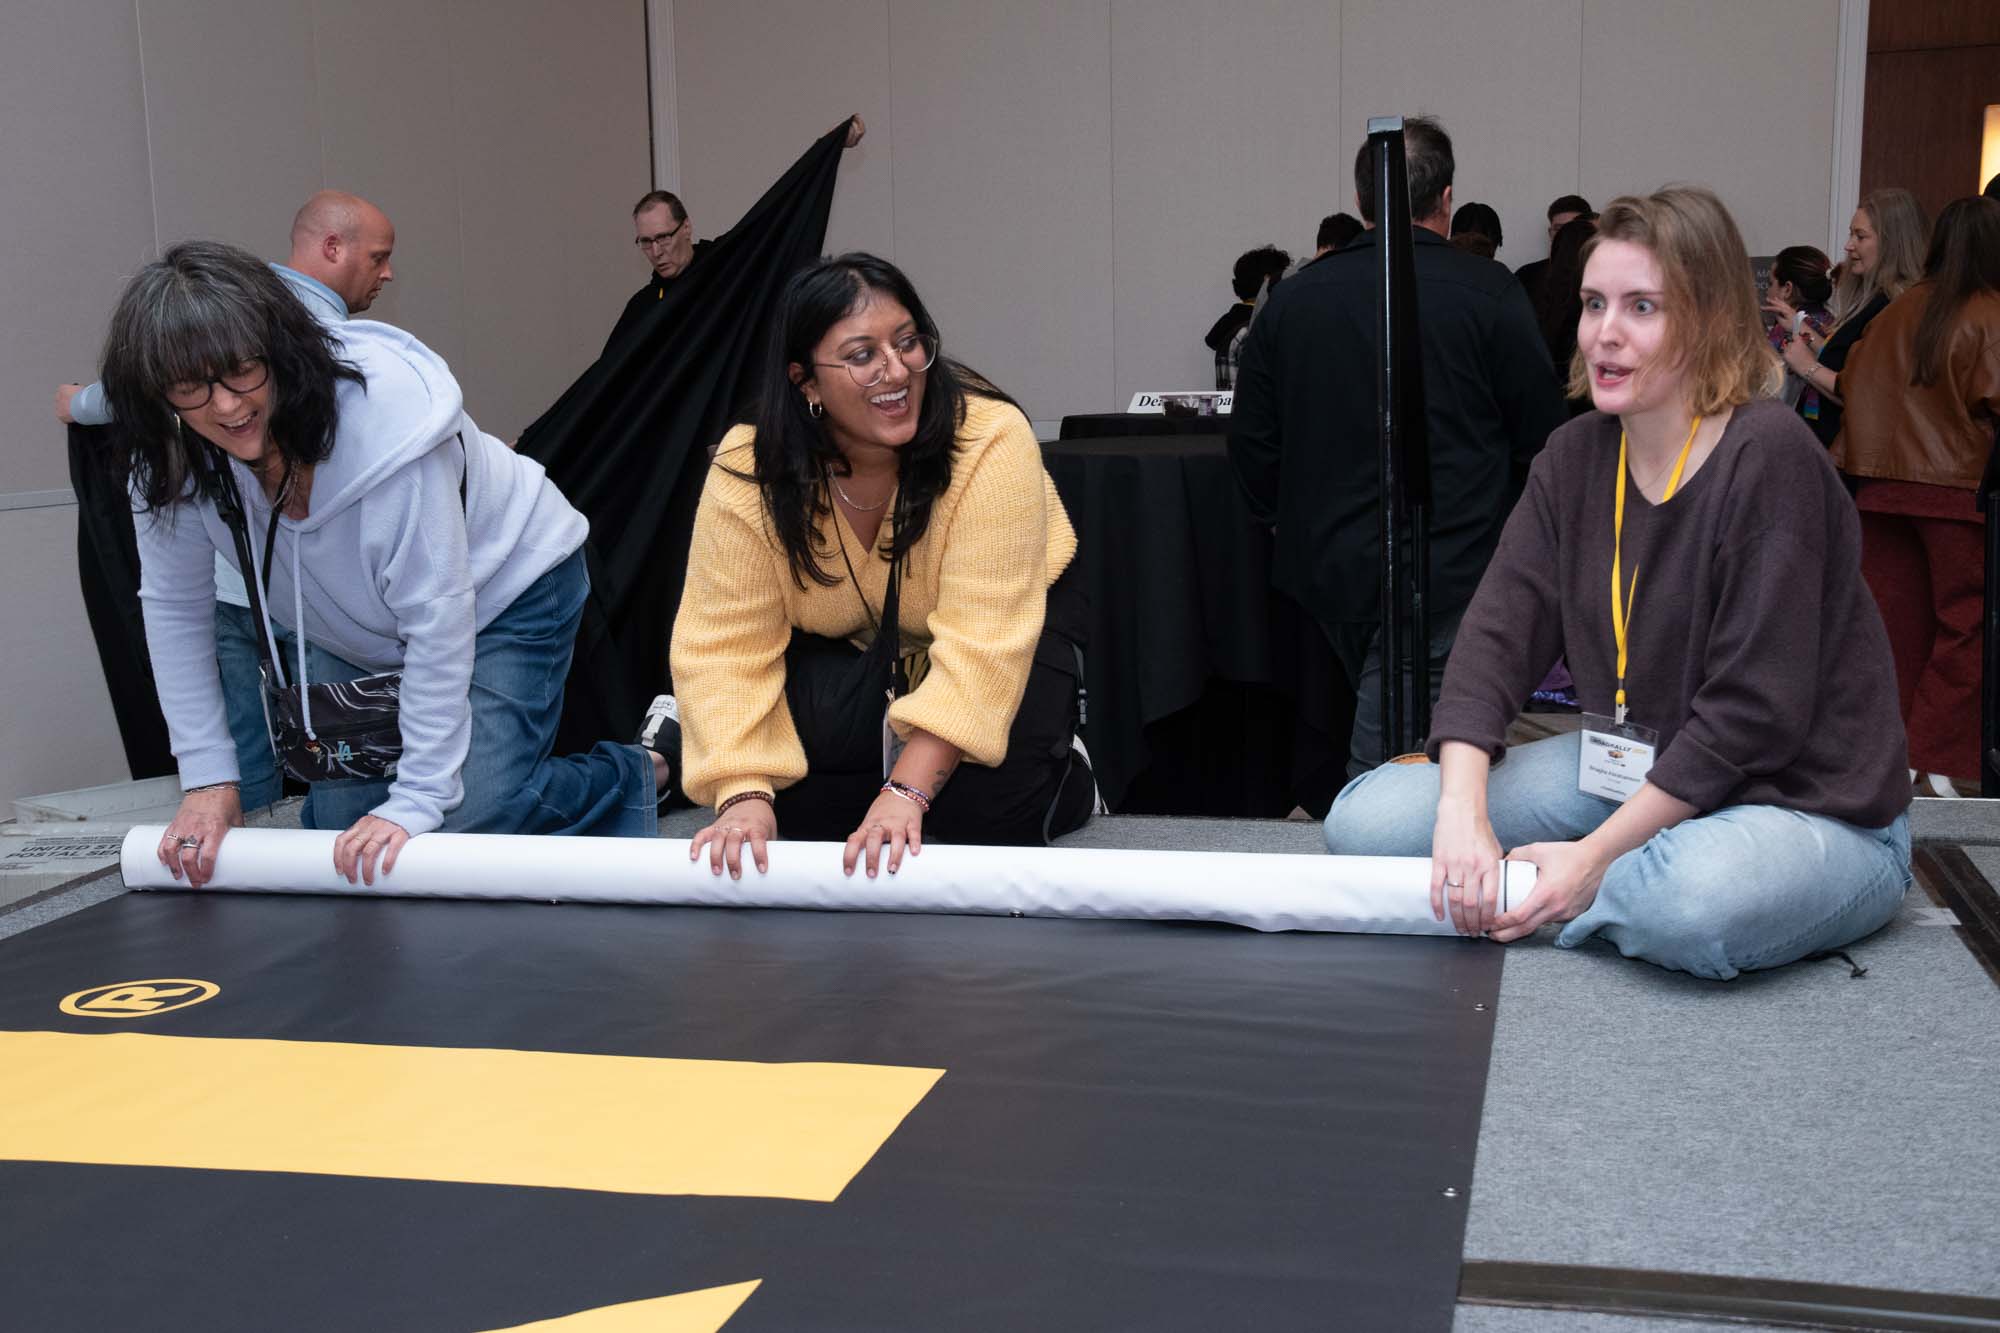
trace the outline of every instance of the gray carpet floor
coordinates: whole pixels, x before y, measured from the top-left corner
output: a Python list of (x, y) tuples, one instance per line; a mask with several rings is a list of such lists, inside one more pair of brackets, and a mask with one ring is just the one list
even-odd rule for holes
[[(1710, 984), (1623, 959), (1607, 949), (1556, 950), (1550, 933), (1508, 948), (1465, 1249), (1467, 1258), (1599, 1265), (1769, 1277), (2000, 1297), (2000, 1040), (2000, 992), (1956, 937), (1949, 918), (1914, 888), (1898, 920), (1851, 951), (1869, 974), (1855, 980), (1838, 960), (1802, 965)], [(1123, 817), (1099, 819), (1065, 845), (1313, 853), (1321, 847), (1315, 823)], [(1463, 1333), (1666, 1333), (1721, 1325), (1462, 1306), (1455, 1327)], [(1993, 803), (1924, 802), (1916, 829), (1980, 845), (2000, 843)], [(115, 874), (0, 918), (2, 936), (119, 892)], [(661, 835), (686, 837), (702, 814), (686, 810), (668, 818)], [(2000, 852), (1974, 848), (1974, 863), (2000, 883)]]

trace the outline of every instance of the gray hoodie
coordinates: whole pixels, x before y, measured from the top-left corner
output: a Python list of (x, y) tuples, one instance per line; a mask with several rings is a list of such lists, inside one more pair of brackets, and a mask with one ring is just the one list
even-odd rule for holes
[[(495, 620), (529, 585), (580, 547), (589, 528), (537, 465), (479, 430), (463, 409), (461, 390), (442, 359), (409, 334), (386, 324), (356, 320), (337, 326), (338, 354), (361, 369), (367, 384), (341, 383), (334, 450), (315, 470), (307, 519), (280, 518), (269, 578), (268, 614), (332, 653), (372, 671), (401, 670), (402, 757), (387, 799), (372, 812), (417, 834), (435, 829), (464, 796), (460, 774), (471, 737), (469, 691), (476, 634)], [(233, 535), (211, 501), (204, 498), (135, 517), (142, 568), (140, 593), (158, 692), (184, 789), (239, 777), (215, 659), (213, 556), (239, 564)], [(248, 520), (254, 561), (260, 561), (271, 506), (247, 466), (231, 461)], [(285, 666), (295, 681), (304, 678), (304, 652)]]

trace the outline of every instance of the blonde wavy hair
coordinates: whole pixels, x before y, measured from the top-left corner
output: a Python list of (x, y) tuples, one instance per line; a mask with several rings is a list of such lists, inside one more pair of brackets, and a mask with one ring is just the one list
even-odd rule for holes
[[(1647, 248), (1660, 268), (1668, 329), (1660, 363), (1684, 368), (1689, 409), (1703, 416), (1776, 393), (1784, 371), (1763, 330), (1747, 249), (1731, 215), (1714, 192), (1699, 186), (1675, 185), (1643, 197), (1623, 196), (1613, 200), (1599, 217), (1597, 234), (1585, 246), (1584, 261), (1606, 241), (1621, 241)], [(1591, 380), (1581, 344), (1570, 364), (1569, 393), (1574, 397), (1588, 397)]]

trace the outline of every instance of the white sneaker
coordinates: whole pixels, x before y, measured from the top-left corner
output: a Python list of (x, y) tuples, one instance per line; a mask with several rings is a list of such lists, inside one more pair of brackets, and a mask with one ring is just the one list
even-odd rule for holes
[(648, 707), (634, 743), (641, 747), (660, 753), (667, 753), (658, 742), (664, 723), (671, 721), (673, 725), (673, 740), (677, 741), (680, 724), (677, 702), (674, 696), (666, 693), (655, 697)]

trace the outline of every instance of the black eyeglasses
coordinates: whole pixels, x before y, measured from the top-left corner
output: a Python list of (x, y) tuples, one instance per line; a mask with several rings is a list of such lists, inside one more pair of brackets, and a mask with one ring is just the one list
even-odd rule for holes
[(252, 358), (227, 375), (199, 382), (180, 382), (167, 387), (163, 395), (170, 406), (179, 411), (192, 411), (205, 405), (210, 401), (215, 386), (219, 384), (239, 396), (253, 392), (263, 386), (269, 378), (268, 364), (261, 358)]
[(669, 231), (650, 235), (639, 235), (634, 238), (634, 245), (643, 250), (651, 250), (664, 246), (674, 238), (687, 224), (685, 219)]

